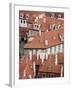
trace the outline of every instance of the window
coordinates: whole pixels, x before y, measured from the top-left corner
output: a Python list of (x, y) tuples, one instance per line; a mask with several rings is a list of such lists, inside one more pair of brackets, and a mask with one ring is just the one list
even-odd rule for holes
[(55, 77), (55, 75), (54, 74), (50, 74), (50, 77)]
[(36, 28), (36, 25), (35, 26)]
[(22, 19), (21, 22), (22, 24)]
[(24, 23), (25, 25), (25, 21), (24, 19)]
[(23, 36), (21, 39), (22, 43), (24, 40)]
[(38, 28), (38, 24), (36, 27)]
[(34, 24), (34, 29), (39, 29), (40, 26), (38, 24)]
[(46, 77), (46, 73), (43, 73), (42, 76), (44, 79)]

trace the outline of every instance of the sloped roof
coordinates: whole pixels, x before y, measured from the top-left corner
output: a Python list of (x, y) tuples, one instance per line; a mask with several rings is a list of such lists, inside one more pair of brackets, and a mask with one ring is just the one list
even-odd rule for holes
[[(24, 45), (24, 48), (46, 48), (51, 47), (55, 45), (57, 45), (62, 43), (64, 42), (60, 40), (59, 35), (63, 35), (64, 31), (65, 30), (53, 30), (55, 31), (45, 32), (41, 32), (41, 36), (39, 35), (36, 36), (32, 41), (27, 43), (27, 44)], [(48, 42), (48, 45), (45, 45), (45, 40), (49, 41)]]
[(60, 64), (64, 64), (64, 52), (60, 52), (62, 53), (58, 53), (58, 63)]
[[(48, 55), (48, 59), (44, 61), (42, 65), (40, 66), (39, 71), (40, 72), (46, 72), (59, 73), (61, 72), (61, 67), (58, 63), (58, 65), (55, 65), (55, 54), (50, 54), (52, 55)], [(58, 60), (59, 60), (59, 59), (58, 58)]]

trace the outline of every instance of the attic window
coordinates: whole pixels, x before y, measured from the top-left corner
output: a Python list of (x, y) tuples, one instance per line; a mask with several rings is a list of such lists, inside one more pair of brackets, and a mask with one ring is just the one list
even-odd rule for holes
[(20, 16), (20, 18), (23, 18), (23, 13), (21, 13)]
[(35, 25), (36, 28), (38, 28), (38, 25)]
[(21, 22), (22, 24), (22, 19)]
[(25, 25), (25, 21), (24, 19), (24, 23)]
[(22, 17), (22, 16), (23, 15), (19, 16)]
[(39, 27), (39, 24), (34, 24), (34, 29), (39, 29), (40, 25)]
[(37, 27), (38, 29), (38, 24)]

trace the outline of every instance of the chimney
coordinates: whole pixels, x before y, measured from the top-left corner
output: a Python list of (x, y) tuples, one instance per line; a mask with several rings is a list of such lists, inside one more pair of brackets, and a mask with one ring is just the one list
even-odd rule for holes
[(44, 18), (44, 23), (46, 23), (46, 18)]
[(41, 36), (41, 30), (39, 30), (39, 36)]
[(33, 52), (29, 51), (29, 59), (32, 60), (32, 53)]
[(42, 64), (44, 62), (45, 54), (44, 53), (40, 53), (40, 59), (42, 60)]
[(63, 40), (64, 42), (64, 37), (61, 35), (59, 35), (59, 36), (62, 42)]
[(61, 77), (63, 77), (63, 66), (61, 66)]
[(48, 32), (48, 29), (45, 31)]
[(48, 43), (48, 40), (45, 40), (45, 44), (47, 47)]
[(24, 70), (24, 78), (26, 75), (26, 70)]
[(35, 61), (34, 60), (33, 64), (34, 76), (35, 78), (36, 72), (35, 65)]
[(56, 53), (55, 58), (55, 65), (59, 64), (58, 63), (58, 55)]

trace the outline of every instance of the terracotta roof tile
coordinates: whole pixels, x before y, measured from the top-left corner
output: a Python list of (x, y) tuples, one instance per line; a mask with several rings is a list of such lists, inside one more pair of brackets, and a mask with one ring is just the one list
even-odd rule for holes
[[(60, 35), (61, 35), (65, 32), (62, 30), (57, 30), (53, 31), (47, 32), (42, 32), (40, 37), (38, 34), (32, 41), (24, 45), (24, 48), (46, 48), (56, 45), (63, 43), (60, 39), (59, 36)], [(48, 41), (48, 45), (46, 47), (45, 43), (45, 39), (46, 40)], [(54, 37), (55, 37), (55, 38), (54, 39)], [(35, 45), (35, 43), (36, 43), (36, 44)]]
[(60, 64), (64, 64), (64, 52), (60, 53), (58, 53), (58, 63)]

